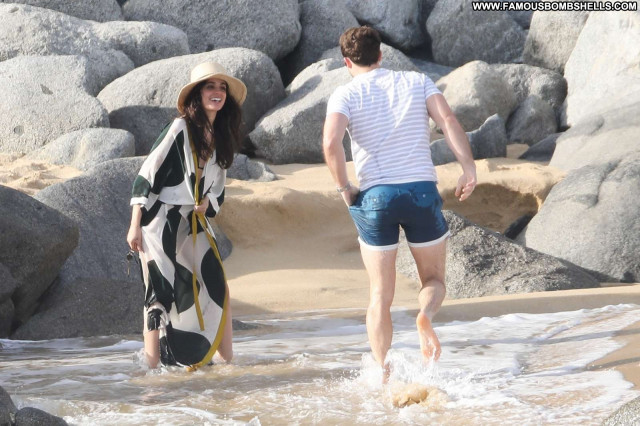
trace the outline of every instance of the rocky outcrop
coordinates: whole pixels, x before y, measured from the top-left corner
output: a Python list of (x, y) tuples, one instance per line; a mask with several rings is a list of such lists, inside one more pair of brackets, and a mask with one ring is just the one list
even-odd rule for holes
[[(500, 157), (505, 157), (507, 152), (506, 148), (508, 141), (504, 121), (499, 115), (495, 114), (487, 119), (483, 125), (478, 129), (472, 132), (467, 132), (474, 160), (489, 158)], [(431, 143), (431, 154), (434, 165), (439, 165), (457, 161), (453, 153), (449, 148), (444, 139), (440, 139)]]
[[(444, 213), (452, 235), (447, 246), (446, 276), (447, 296), (454, 299), (506, 294), (514, 294), (567, 289), (598, 287), (600, 283), (580, 268), (570, 263), (522, 246), (497, 233), (476, 225), (446, 209)], [(419, 279), (409, 251), (402, 243), (398, 253), (398, 268), (400, 272), (413, 278)]]
[(479, 61), (473, 61), (453, 71), (444, 77), (437, 81), (437, 86), (442, 92), (461, 125), (467, 131), (471, 131), (480, 127), (487, 118), (497, 113), (506, 121), (517, 105), (517, 99), (512, 85), (503, 78), (501, 74), (485, 62)]
[(521, 27), (505, 12), (473, 12), (472, 7), (472, 0), (449, 0), (437, 2), (426, 23), (426, 30), (430, 37), (433, 56), (436, 62), (444, 65), (455, 66), (460, 66), (470, 61), (479, 60), (489, 63), (508, 63), (517, 61), (521, 58), (525, 40), (525, 34)]
[(0, 129), (0, 152), (9, 153), (27, 153), (37, 149), (60, 136), (75, 130), (93, 127), (109, 127), (109, 122), (107, 112), (99, 101), (88, 93), (90, 70), (86, 59), (76, 56), (62, 56), (58, 57), (22, 57), (0, 62), (0, 86), (4, 89), (0, 93)]
[(5, 276), (9, 273), (17, 285), (13, 286), (5, 282), (5, 293), (14, 286), (11, 297), (15, 310), (13, 322), (19, 324), (27, 320), (35, 310), (43, 293), (51, 286), (61, 267), (78, 243), (78, 230), (74, 223), (59, 212), (41, 203), (27, 195), (7, 187), (0, 186), (0, 263), (6, 267)]
[(424, 37), (420, 22), (421, 4), (423, 0), (410, 0), (398, 2), (390, 2), (386, 0), (347, 0), (346, 4), (360, 23), (369, 25), (377, 30), (386, 42), (404, 51), (411, 50), (424, 44)]
[(562, 133), (555, 133), (546, 137), (533, 145), (519, 157), (519, 159), (531, 161), (548, 162), (550, 161), (554, 153), (556, 146), (556, 142), (559, 137)]
[(514, 143), (523, 143), (531, 146), (551, 134), (557, 132), (556, 116), (552, 107), (546, 102), (537, 96), (531, 95), (525, 99), (511, 115), (507, 123), (507, 131), (509, 142)]
[(640, 397), (638, 397), (620, 407), (603, 422), (601, 426), (629, 426), (637, 424), (640, 422)]
[[(189, 53), (186, 34), (176, 28), (155, 22), (128, 22), (118, 21), (103, 23), (82, 20), (56, 11), (26, 5), (0, 4), (0, 18), (3, 24), (0, 28), (0, 38), (4, 41), (0, 46), (0, 61), (22, 55), (85, 55), (90, 58), (100, 58), (118, 52), (129, 59), (137, 66), (160, 59)], [(37, 38), (29, 34), (38, 34)]]
[(77, 169), (87, 171), (99, 163), (118, 158), (135, 156), (135, 140), (132, 134), (124, 130), (103, 128), (95, 128), (76, 131), (62, 136), (31, 155), (32, 159), (45, 161), (52, 164), (69, 165)]
[(257, 2), (250, 0), (239, 0), (231, 2), (221, 2), (217, 0), (202, 0), (198, 2), (185, 2), (181, 0), (165, 0), (160, 8), (156, 0), (128, 0), (123, 6), (124, 17), (130, 21), (151, 21), (164, 23), (181, 29), (188, 35), (191, 52), (198, 53), (228, 47), (243, 47), (263, 52), (274, 60), (278, 60), (293, 50), (300, 39), (299, 5), (297, 0), (274, 0)]
[(127, 130), (134, 135), (136, 143), (136, 155), (147, 154), (164, 126), (177, 116), (176, 99), (181, 87), (188, 83), (191, 69), (202, 62), (213, 61), (222, 64), (229, 73), (244, 82), (248, 90), (246, 101), (243, 105), (243, 119), (247, 131), (251, 130), (260, 117), (284, 97), (284, 89), (278, 70), (272, 60), (261, 52), (242, 48), (228, 48), (200, 54), (182, 56), (159, 61), (140, 67), (111, 83), (100, 92), (98, 98), (108, 111), (111, 127)]
[[(346, 6), (342, 0), (307, 0), (300, 3), (300, 18), (302, 29), (300, 40), (294, 50), (279, 63), (285, 85), (292, 81), (298, 73), (314, 62), (318, 61), (320, 56), (327, 50), (339, 45), (339, 39), (342, 33), (349, 28), (359, 26), (358, 22)], [(340, 53), (340, 60), (342, 63), (342, 57)]]
[(558, 137), (555, 150), (550, 165), (565, 170), (571, 170), (602, 162), (617, 162), (634, 153), (640, 152), (640, 101), (632, 105), (613, 109), (586, 117)]
[(529, 65), (521, 64), (495, 64), (490, 66), (501, 75), (503, 79), (511, 85), (516, 96), (516, 103), (519, 105), (523, 102), (530, 96), (536, 96), (545, 101), (552, 107), (559, 117), (567, 92), (567, 84), (562, 75), (554, 71)]
[(57, 0), (0, 0), (0, 3), (16, 3), (25, 4), (53, 10), (85, 20), (90, 20), (99, 22), (116, 21), (120, 21), (124, 19), (120, 6), (116, 0), (87, 0), (79, 1)]
[(564, 73), (568, 86), (568, 93), (565, 103), (565, 112), (562, 117), (562, 125), (572, 126), (587, 116), (616, 108), (622, 108), (636, 103), (640, 97), (640, 81), (638, 77), (640, 65), (640, 12), (607, 12), (605, 13), (591, 13), (566, 64)]
[(590, 12), (557, 11), (540, 11), (533, 14), (525, 43), (523, 54), (523, 62), (535, 66), (550, 69), (562, 74), (566, 63), (569, 58)]
[[(256, 153), (261, 156), (276, 164), (297, 163), (323, 163), (322, 142), (322, 127), (326, 111), (327, 102), (332, 92), (340, 85), (347, 83), (352, 79), (345, 67), (328, 71), (310, 75), (303, 72), (305, 79), (296, 79), (290, 85), (296, 88), (281, 102), (263, 116), (249, 136), (252, 143), (256, 148)], [(346, 134), (343, 143), (349, 159), (350, 157), (350, 146)]]
[(640, 224), (637, 213), (640, 209), (640, 152), (636, 152), (621, 159), (598, 163), (591, 163), (569, 173), (564, 180), (553, 188), (539, 212), (520, 235), (518, 241), (533, 249), (567, 260), (613, 281), (636, 282), (640, 280), (640, 263), (637, 255), (640, 251)]

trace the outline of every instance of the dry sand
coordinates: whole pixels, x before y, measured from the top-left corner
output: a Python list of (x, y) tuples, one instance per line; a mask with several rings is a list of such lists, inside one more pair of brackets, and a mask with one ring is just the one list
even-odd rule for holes
[(29, 159), (28, 156), (22, 156), (14, 154), (0, 154), (0, 184), (6, 186), (19, 190), (30, 195), (33, 195), (40, 190), (48, 186), (71, 178), (79, 175), (83, 172), (68, 166), (55, 165), (44, 162)]

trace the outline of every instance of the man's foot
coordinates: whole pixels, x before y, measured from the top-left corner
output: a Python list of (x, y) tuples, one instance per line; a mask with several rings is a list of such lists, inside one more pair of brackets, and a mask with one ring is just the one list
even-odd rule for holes
[(388, 362), (384, 364), (382, 368), (382, 384), (387, 384), (389, 380), (391, 373), (391, 367), (389, 362)]
[(426, 360), (432, 360), (436, 361), (440, 358), (441, 348), (439, 340), (431, 324), (431, 322), (423, 312), (419, 312), (416, 321), (417, 328), (420, 341), (420, 345), (423, 356)]

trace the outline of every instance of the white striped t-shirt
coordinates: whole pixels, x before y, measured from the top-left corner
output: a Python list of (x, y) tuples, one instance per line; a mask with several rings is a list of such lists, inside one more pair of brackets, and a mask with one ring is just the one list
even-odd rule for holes
[(350, 135), (352, 155), (358, 180), (362, 190), (378, 184), (403, 183), (418, 181), (437, 181), (436, 171), (431, 159), (429, 122), (426, 101), (429, 96), (441, 93), (426, 75), (416, 72), (398, 72), (380, 68), (356, 76), (348, 84), (338, 87), (328, 99), (327, 114), (336, 112), (345, 115), (349, 120), (347, 131)]

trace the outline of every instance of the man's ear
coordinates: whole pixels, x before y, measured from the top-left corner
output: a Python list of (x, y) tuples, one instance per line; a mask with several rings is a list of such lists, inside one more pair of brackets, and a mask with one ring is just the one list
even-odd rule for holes
[(348, 68), (352, 68), (353, 64), (353, 62), (347, 57), (342, 58), (344, 59), (345, 66)]
[(380, 63), (382, 59), (382, 51), (380, 50), (378, 57), (378, 58), (377, 62)]

